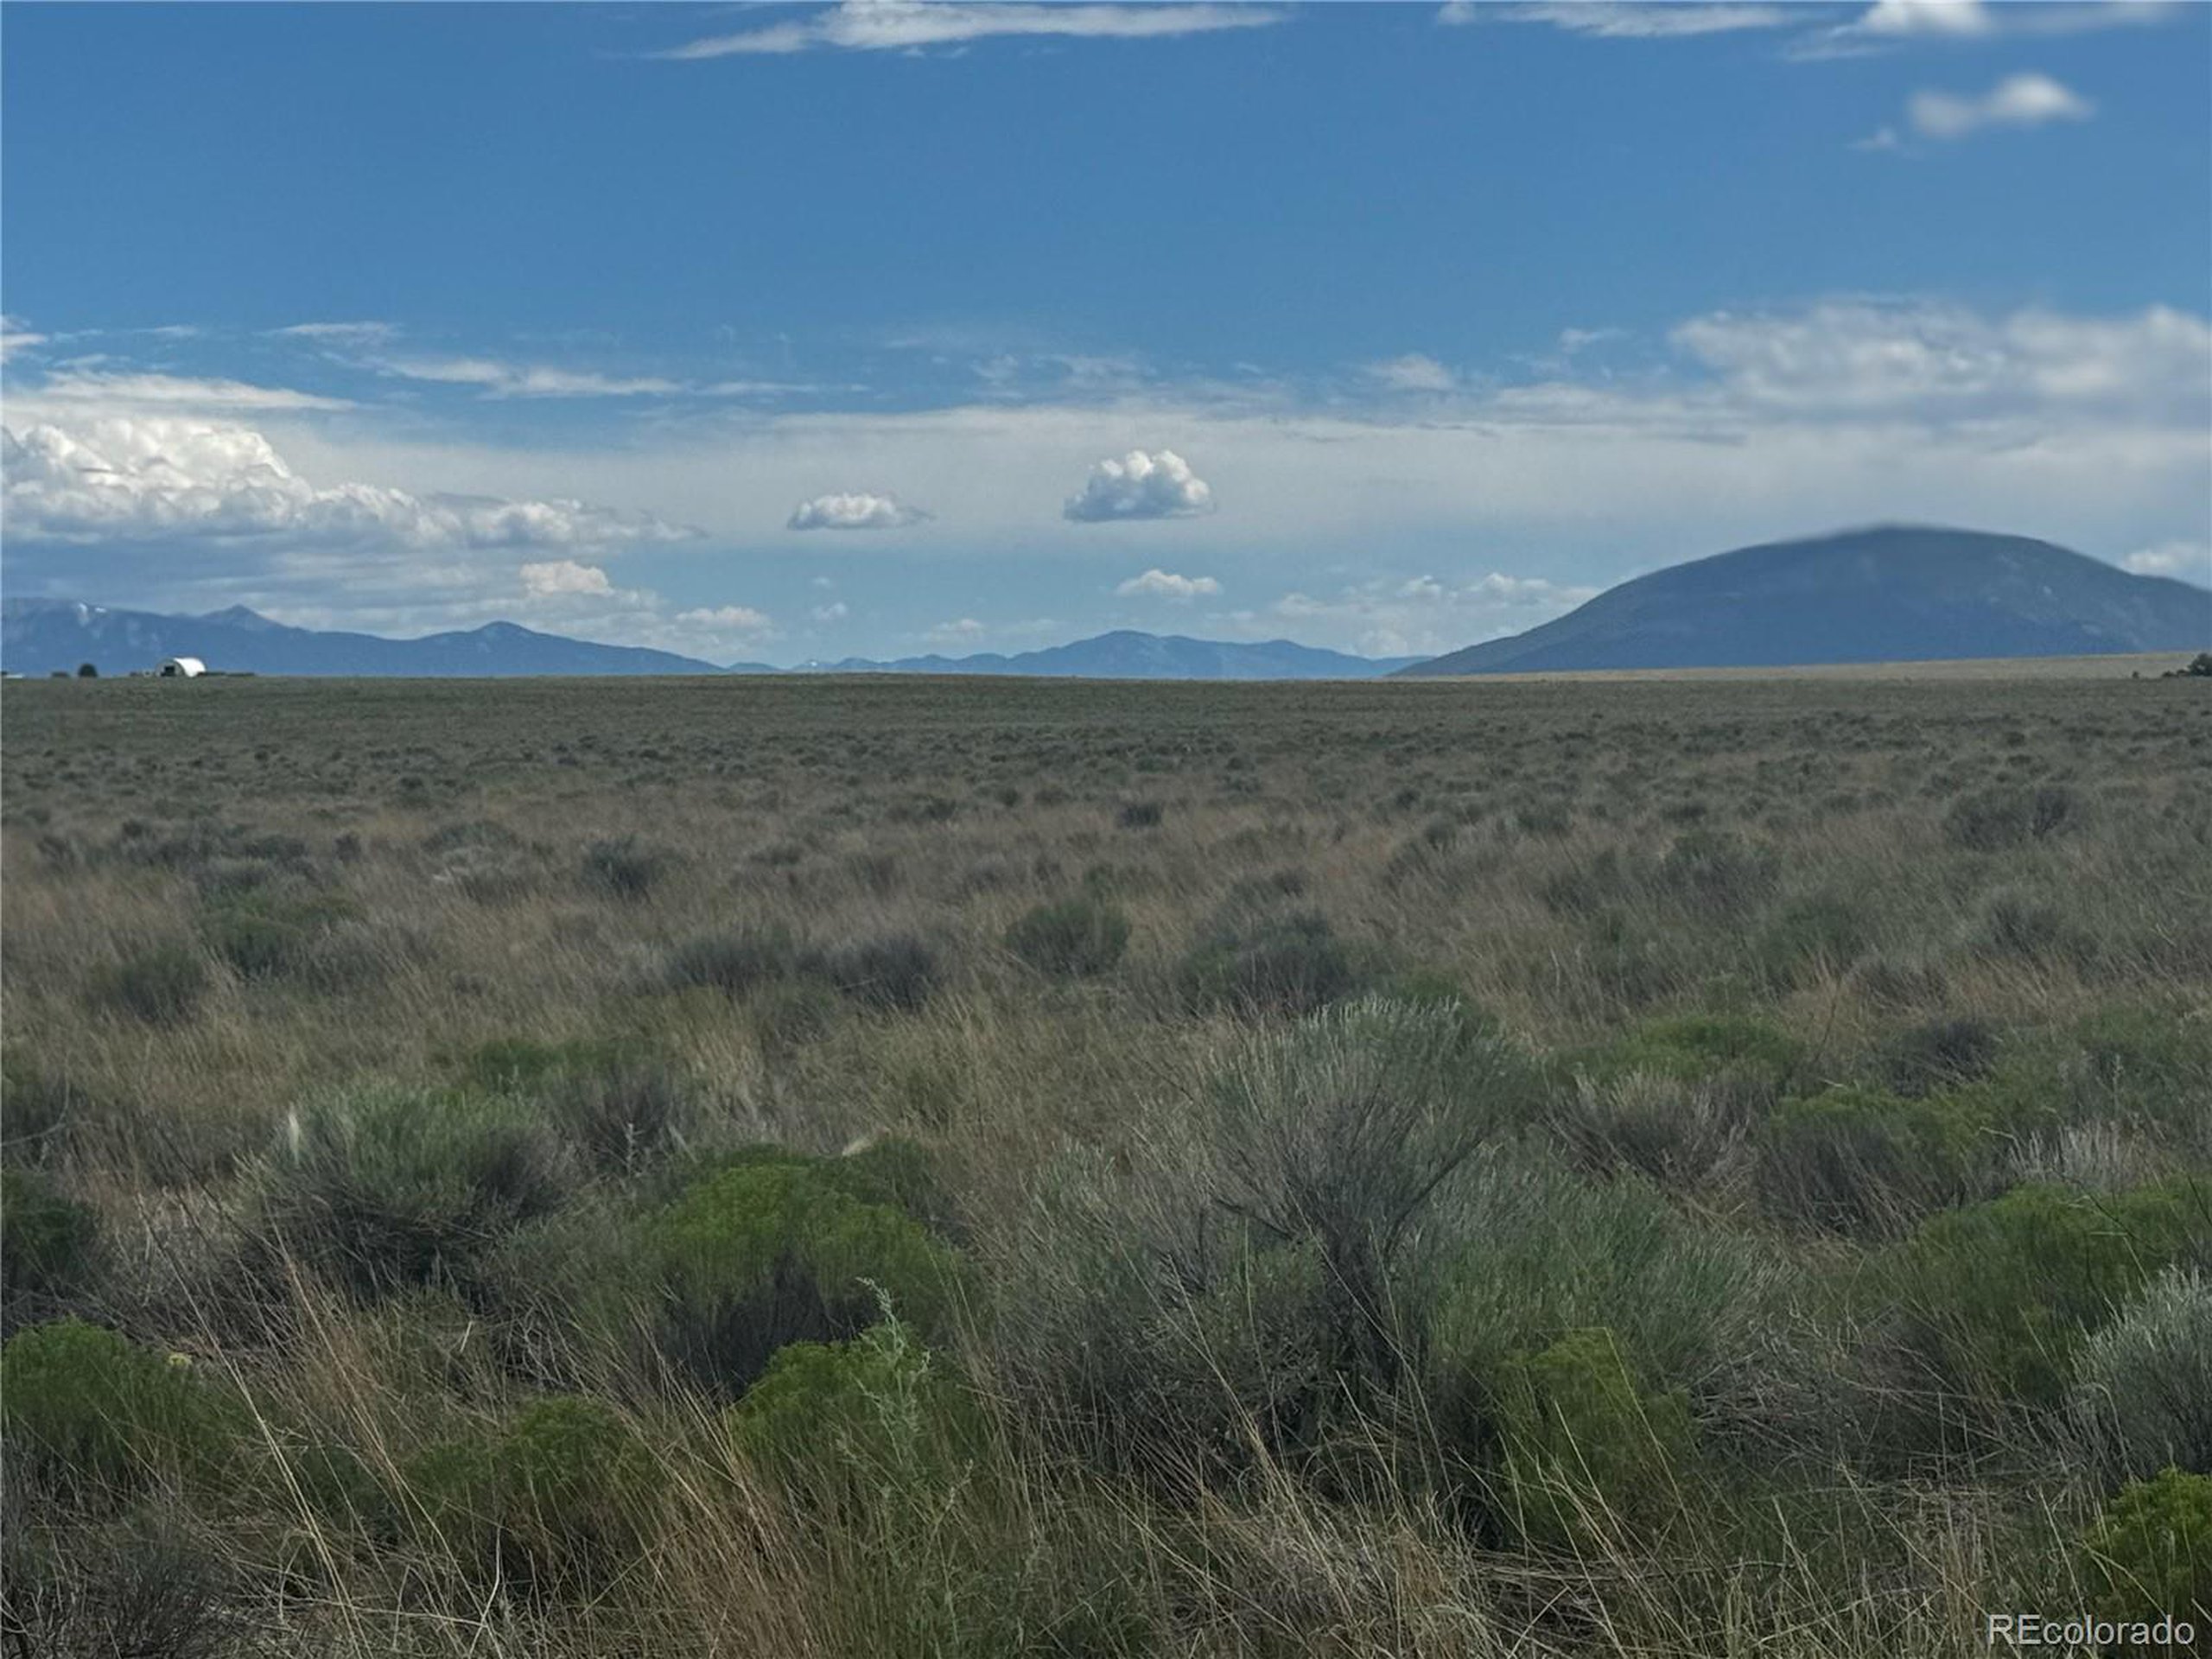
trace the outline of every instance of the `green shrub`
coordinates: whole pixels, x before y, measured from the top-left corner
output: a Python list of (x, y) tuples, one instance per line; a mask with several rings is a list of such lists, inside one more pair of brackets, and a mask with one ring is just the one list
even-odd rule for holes
[(2083, 1343), (2075, 1370), (2070, 1402), (2074, 1415), (2110, 1471), (2143, 1479), (2168, 1466), (2212, 1475), (2212, 1280), (2198, 1268), (2177, 1267), (2159, 1275), (2123, 1313)]
[(919, 1008), (935, 990), (942, 974), (936, 953), (927, 943), (912, 933), (897, 932), (851, 939), (807, 953), (803, 964), (806, 972), (826, 982), (845, 996), (872, 1008), (909, 1012)]
[(1584, 1052), (1573, 1057), (1574, 1069), (1601, 1077), (1637, 1071), (1688, 1081), (1742, 1074), (1778, 1090), (1788, 1084), (1803, 1063), (1803, 1047), (1791, 1035), (1769, 1022), (1747, 1015), (1700, 1014), (1643, 1021), (1627, 1036), (1602, 1049)]
[(228, 1413), (181, 1356), (162, 1357), (112, 1331), (72, 1318), (23, 1329), (0, 1348), (0, 1423), (4, 1423), (10, 1455), (80, 1491), (132, 1488), (148, 1480), (206, 1471), (220, 1463), (229, 1443)]
[(927, 1333), (944, 1330), (955, 1300), (959, 1263), (951, 1251), (897, 1208), (851, 1197), (814, 1166), (767, 1151), (708, 1173), (690, 1185), (649, 1225), (655, 1268), (665, 1291), (665, 1347), (707, 1384), (734, 1395), (759, 1375), (773, 1352), (789, 1342), (848, 1338), (874, 1321), (883, 1295), (900, 1315)]
[(0, 1168), (0, 1287), (10, 1299), (21, 1293), (49, 1294), (63, 1287), (82, 1273), (97, 1238), (97, 1217), (92, 1210), (57, 1192), (50, 1179), (37, 1170), (10, 1164)]
[(1820, 973), (1846, 973), (1865, 953), (1873, 935), (1863, 899), (1840, 893), (1825, 893), (1809, 895), (1785, 904), (1759, 930), (1755, 944), (1756, 966), (1764, 983), (1776, 991), (1784, 991), (1815, 981)]
[(538, 1107), (600, 1169), (628, 1172), (666, 1149), (683, 1127), (691, 1108), (688, 1090), (672, 1067), (647, 1044), (635, 1040), (579, 1040), (556, 1045), (512, 1038), (481, 1046), (464, 1058), (463, 1086), (483, 1092), (513, 1095)]
[(1987, 1075), (1996, 1065), (1999, 1033), (1988, 1021), (1973, 1017), (1941, 1019), (1916, 1025), (1898, 1033), (1884, 1049), (1878, 1064), (1888, 1086), (1897, 1095), (1916, 1097), (1974, 1082)]
[(1573, 1330), (1540, 1351), (1511, 1355), (1503, 1367), (1495, 1402), (1502, 1443), (1501, 1501), (1515, 1532), (1540, 1546), (1585, 1548), (1597, 1541), (1632, 1537), (1645, 1549), (1681, 1506), (1677, 1476), (1691, 1455), (1694, 1435), (1686, 1396), (1679, 1390), (1659, 1392), (1640, 1386), (1614, 1332), (1603, 1326)]
[(1469, 1027), (1454, 1007), (1369, 999), (1313, 1015), (1287, 1028), (1255, 1032), (1212, 1078), (1208, 1100), (1217, 1199), (1276, 1238), (1318, 1251), (1327, 1286), (1325, 1361), (1351, 1380), (1392, 1378), (1407, 1346), (1391, 1281), (1399, 1258), (1443, 1184), (1484, 1141), (1523, 1116), (1532, 1088), (1527, 1065), (1499, 1034)]
[(788, 937), (781, 932), (742, 929), (697, 936), (673, 948), (664, 958), (663, 979), (673, 989), (703, 986), (738, 996), (784, 979), (795, 970), (798, 955)]
[(1931, 1211), (1966, 1198), (1981, 1155), (1985, 1126), (1978, 1114), (1948, 1097), (1904, 1098), (1864, 1089), (1838, 1086), (1815, 1096), (1784, 1102), (1762, 1126), (1758, 1137), (1757, 1179), (1764, 1205), (1774, 1217), (1847, 1233), (1902, 1231)]
[(1770, 893), (1778, 880), (1779, 861), (1771, 849), (1754, 846), (1730, 832), (1698, 829), (1680, 835), (1656, 866), (1653, 879), (1660, 890), (1700, 911), (1734, 914), (1751, 909)]
[(573, 1189), (573, 1171), (550, 1125), (526, 1103), (505, 1096), (370, 1088), (325, 1096), (296, 1110), (261, 1172), (256, 1205), (261, 1234), (360, 1296), (464, 1274), (470, 1261), (510, 1230), (556, 1208)]
[(902, 1320), (888, 1316), (855, 1337), (838, 1343), (797, 1342), (780, 1348), (726, 1417), (733, 1439), (755, 1466), (799, 1495), (818, 1501), (849, 1495), (867, 1503), (879, 1502), (887, 1489), (897, 1494), (944, 1483), (961, 1459), (977, 1449), (981, 1423), (972, 1399), (937, 1363)]
[(2131, 1482), (2106, 1505), (2084, 1541), (2084, 1577), (2099, 1617), (2126, 1623), (2187, 1618), (2199, 1626), (2212, 1617), (2212, 1477), (2170, 1469), (2151, 1479)]
[(1124, 830), (1156, 828), (1162, 821), (1165, 808), (1161, 803), (1153, 800), (1124, 802), (1118, 809), (1116, 817), (1116, 826)]
[(2046, 785), (2032, 790), (2001, 786), (1961, 797), (1948, 811), (1942, 823), (1943, 836), (1955, 846), (1978, 852), (2000, 852), (2056, 835), (2082, 817), (2081, 804), (2073, 792), (2062, 785)]
[(317, 944), (341, 924), (359, 919), (359, 907), (342, 893), (290, 892), (264, 887), (224, 896), (202, 914), (201, 931), (211, 951), (248, 979), (270, 979), (299, 975), (317, 963)]
[(1008, 950), (1039, 973), (1055, 977), (1087, 977), (1109, 971), (1122, 959), (1130, 936), (1130, 925), (1126, 915), (1113, 905), (1094, 898), (1079, 897), (1032, 908), (1012, 925), (1005, 938)]
[(87, 999), (93, 1007), (124, 1014), (159, 1027), (184, 1024), (196, 1012), (209, 980), (205, 963), (197, 953), (181, 943), (151, 945), (96, 970), (87, 985)]
[(1179, 969), (1179, 983), (1185, 1002), (1199, 1010), (1224, 1007), (1254, 1015), (1302, 1016), (1355, 995), (1364, 978), (1350, 950), (1337, 938), (1326, 919), (1317, 912), (1298, 912), (1248, 919), (1230, 918), (1217, 924), (1185, 956)]
[(636, 1554), (655, 1493), (657, 1468), (643, 1442), (610, 1408), (593, 1399), (562, 1395), (535, 1402), (493, 1433), (440, 1443), (417, 1458), (407, 1471), (406, 1496), (429, 1529), (458, 1557), (540, 1594), (588, 1588), (619, 1573)]
[(2104, 1323), (2162, 1269), (2177, 1262), (2199, 1262), (2212, 1243), (2212, 1187), (2185, 1179), (2096, 1198), (2033, 1185), (1996, 1199), (1935, 1217), (1924, 1224), (1904, 1250), (1902, 1292), (1916, 1342), (1952, 1384), (1976, 1398), (2015, 1401), (2044, 1408), (2062, 1403), (2075, 1351), (2087, 1333)]
[(677, 861), (667, 850), (647, 844), (634, 834), (594, 841), (585, 850), (581, 863), (586, 887), (625, 901), (642, 901), (674, 867)]

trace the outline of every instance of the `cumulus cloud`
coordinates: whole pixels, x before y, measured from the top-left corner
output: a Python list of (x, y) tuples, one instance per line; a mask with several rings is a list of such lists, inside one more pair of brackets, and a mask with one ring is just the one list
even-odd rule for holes
[(1455, 389), (1459, 382), (1452, 371), (1433, 358), (1420, 353), (1409, 353), (1365, 365), (1363, 372), (1372, 381), (1389, 391), (1415, 392), (1447, 392)]
[(934, 625), (925, 632), (924, 639), (931, 644), (946, 646), (971, 646), (981, 641), (988, 631), (982, 622), (970, 616)]
[(1782, 27), (1794, 21), (1787, 6), (1749, 3), (1669, 3), (1664, 0), (1558, 0), (1549, 3), (1495, 5), (1471, 0), (1451, 0), (1440, 10), (1437, 21), (1451, 25), (1493, 21), (1543, 24), (1573, 33), (1615, 39), (1664, 39)]
[(411, 493), (358, 482), (319, 486), (296, 474), (261, 432), (237, 424), (188, 417), (108, 416), (69, 428), (49, 423), (0, 431), (5, 479), (0, 488), (10, 537), (75, 543), (268, 538), (332, 545), (399, 546), (419, 550), (515, 547), (607, 546), (677, 539), (689, 533), (647, 515), (621, 512), (568, 499), (518, 500)]
[(2176, 539), (2129, 553), (2121, 559), (2122, 567), (2134, 574), (2178, 577), (2202, 585), (2212, 585), (2212, 546), (2199, 543)]
[(1923, 137), (1940, 141), (1955, 140), (1988, 128), (2031, 128), (2058, 121), (2081, 122), (2090, 118), (2095, 106), (2057, 81), (2044, 74), (2029, 73), (2009, 76), (1980, 97), (1932, 91), (1916, 92), (1908, 101), (1907, 118), (1914, 130)]
[(1152, 568), (1118, 584), (1113, 592), (1122, 597), (1154, 597), (1187, 601), (1197, 597), (1218, 595), (1222, 591), (1222, 583), (1211, 576), (1188, 576)]
[(1849, 22), (1810, 31), (1794, 46), (1789, 54), (1800, 60), (1858, 56), (1920, 43), (1973, 43), (2016, 36), (2058, 36), (2113, 28), (2158, 23), (2182, 15), (2187, 8), (2166, 0), (2039, 0), (2035, 3), (1991, 4), (1983, 0), (1878, 0)]
[(810, 613), (810, 619), (818, 625), (830, 625), (846, 620), (849, 614), (849, 607), (841, 600), (812, 607)]
[(1094, 466), (1082, 492), (1065, 502), (1062, 514), (1067, 520), (1082, 523), (1192, 517), (1212, 512), (1215, 504), (1211, 486), (1194, 474), (1187, 462), (1173, 451), (1164, 448), (1155, 452), (1133, 450), (1122, 458), (1103, 460)]
[(766, 613), (749, 607), (732, 604), (711, 607), (695, 608), (677, 613), (675, 620), (680, 624), (724, 632), (765, 634), (773, 631), (772, 619)]
[(604, 569), (572, 560), (524, 563), (518, 571), (525, 594), (535, 598), (565, 596), (609, 596), (616, 591)]
[(908, 52), (1000, 36), (1049, 36), (1078, 38), (1158, 38), (1267, 26), (1283, 21), (1283, 11), (1248, 3), (1009, 3), (971, 4), (960, 0), (845, 0), (810, 16), (699, 40), (648, 56), (673, 60), (696, 60), (740, 54), (786, 54), (820, 48)]
[(928, 520), (930, 513), (903, 503), (892, 495), (870, 492), (852, 492), (823, 494), (799, 503), (786, 521), (786, 528), (792, 531), (867, 531), (899, 528)]

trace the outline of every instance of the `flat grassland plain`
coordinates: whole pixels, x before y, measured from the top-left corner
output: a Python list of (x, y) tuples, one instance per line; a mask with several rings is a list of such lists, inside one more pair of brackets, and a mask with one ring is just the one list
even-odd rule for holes
[(5, 702), (6, 1606), (26, 1652), (145, 1655), (1963, 1655), (1984, 1651), (1986, 1613), (2205, 1618), (2212, 1547), (2212, 696), (2113, 676), (1212, 686), (905, 680), (16, 683)]

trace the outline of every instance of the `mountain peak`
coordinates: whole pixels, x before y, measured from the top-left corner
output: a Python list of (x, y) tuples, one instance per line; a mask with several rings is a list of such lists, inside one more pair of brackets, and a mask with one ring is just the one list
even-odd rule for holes
[(2054, 543), (2018, 536), (1922, 524), (1881, 524), (1732, 550), (1646, 574), (1607, 590), (1572, 613), (1518, 635), (1477, 645), (1403, 671), (1421, 675), (1718, 667), (1782, 667), (1823, 664), (2101, 654), (2202, 648), (2212, 639), (2212, 593), (2167, 578), (2136, 575)]

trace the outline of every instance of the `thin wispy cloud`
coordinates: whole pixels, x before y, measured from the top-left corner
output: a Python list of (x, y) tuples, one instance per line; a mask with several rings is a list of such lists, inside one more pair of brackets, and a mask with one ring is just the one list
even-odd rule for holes
[(1667, 3), (1665, 0), (1554, 0), (1546, 3), (1491, 4), (1474, 0), (1451, 0), (1438, 13), (1438, 22), (1452, 26), (1491, 22), (1545, 25), (1567, 32), (1613, 39), (1669, 39), (1783, 28), (1801, 21), (1789, 6), (1750, 3)]
[(1433, 358), (1421, 353), (1409, 353), (1367, 365), (1363, 372), (1367, 379), (1383, 389), (1393, 391), (1442, 393), (1455, 390), (1459, 379), (1453, 371)]
[(909, 52), (998, 37), (1049, 37), (1085, 39), (1154, 39), (1265, 27), (1284, 22), (1287, 13), (1274, 8), (1243, 3), (1148, 4), (969, 4), (957, 0), (846, 0), (808, 16), (699, 39), (647, 56), (669, 60), (700, 60), (735, 55), (785, 54), (822, 49)]
[(150, 372), (124, 372), (97, 370), (70, 370), (50, 375), (37, 385), (35, 395), (42, 399), (202, 410), (258, 411), (341, 410), (356, 407), (350, 400), (288, 388), (265, 386), (226, 378), (194, 378)]
[(29, 350), (47, 342), (48, 336), (33, 330), (21, 320), (0, 315), (0, 363)]
[(673, 395), (686, 390), (681, 383), (658, 376), (620, 377), (543, 365), (517, 365), (481, 358), (383, 359), (372, 365), (383, 373), (422, 382), (480, 387), (486, 396), (497, 397), (616, 397)]
[(339, 345), (363, 346), (382, 344), (395, 337), (400, 332), (395, 324), (380, 321), (311, 321), (285, 326), (269, 331), (272, 337), (327, 342)]

